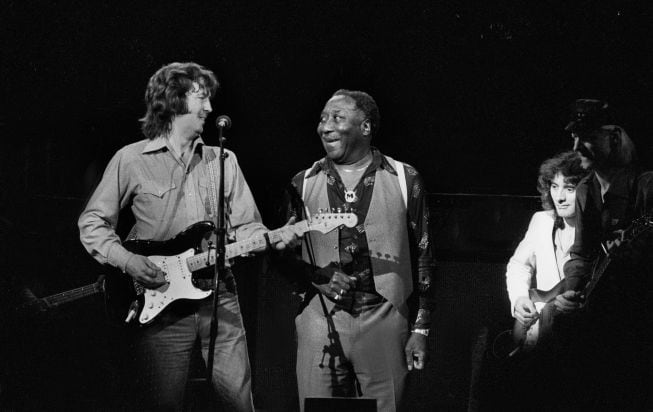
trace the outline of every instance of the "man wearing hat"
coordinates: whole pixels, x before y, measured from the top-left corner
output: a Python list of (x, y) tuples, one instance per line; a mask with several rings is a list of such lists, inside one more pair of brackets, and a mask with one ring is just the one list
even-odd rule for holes
[[(578, 291), (585, 307), (583, 311), (575, 315), (580, 322), (573, 322), (576, 327), (571, 368), (582, 372), (576, 388), (578, 397), (587, 406), (623, 408), (629, 406), (639, 409), (652, 403), (648, 390), (653, 372), (653, 345), (650, 336), (653, 317), (646, 305), (653, 299), (653, 228), (615, 248), (634, 233), (629, 230), (634, 220), (650, 212), (653, 195), (653, 172), (639, 173), (634, 144), (622, 127), (617, 124), (607, 102), (593, 99), (578, 99), (572, 105), (571, 118), (565, 129), (570, 132), (574, 142), (573, 149), (580, 154), (583, 167), (592, 169), (592, 173), (578, 185), (576, 195), (576, 209), (578, 214), (575, 241), (570, 250), (570, 259), (564, 267), (567, 289)], [(601, 260), (609, 251), (612, 259), (589, 296), (586, 283), (600, 274), (594, 263)], [(586, 390), (590, 390), (592, 396), (586, 396)]]
[(578, 289), (590, 272), (601, 242), (609, 239), (615, 231), (622, 230), (628, 226), (634, 218), (641, 216), (650, 208), (646, 201), (650, 198), (649, 193), (653, 193), (653, 173), (638, 174), (638, 169), (635, 146), (623, 128), (615, 124), (611, 111), (607, 102), (591, 99), (578, 99), (572, 106), (571, 120), (564, 129), (570, 132), (574, 143), (573, 149), (580, 154), (583, 166), (594, 171), (579, 187), (578, 200), (582, 217), (578, 231), (580, 235), (572, 248), (572, 259), (565, 267), (566, 276), (570, 277), (568, 285), (569, 289)]

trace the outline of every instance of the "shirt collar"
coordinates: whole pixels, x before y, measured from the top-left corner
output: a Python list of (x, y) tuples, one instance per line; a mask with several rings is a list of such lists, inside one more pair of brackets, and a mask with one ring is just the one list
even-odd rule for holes
[(631, 190), (632, 183), (634, 179), (634, 175), (628, 170), (623, 170), (618, 173), (614, 178), (609, 188), (607, 193), (609, 193), (613, 196), (616, 196), (622, 198), (629, 198)]
[[(397, 175), (396, 171), (393, 167), (377, 148), (371, 146), (371, 150), (373, 157), (371, 170), (385, 169), (392, 174)], [(327, 157), (325, 157), (315, 163), (306, 177), (311, 177), (320, 172), (331, 174), (335, 174), (335, 168), (332, 160)]]
[[(163, 150), (170, 150), (168, 146), (168, 138), (161, 136), (157, 137), (157, 138), (149, 140), (146, 144), (142, 151), (142, 154), (151, 153)], [(202, 137), (201, 136), (194, 140), (193, 145), (193, 154), (199, 146), (204, 144)]]
[[(624, 169), (615, 174), (605, 195), (608, 195), (614, 198), (628, 199), (631, 193), (631, 189), (635, 176), (632, 170)], [(596, 192), (601, 194), (601, 188), (598, 177), (594, 173), (593, 179)]]

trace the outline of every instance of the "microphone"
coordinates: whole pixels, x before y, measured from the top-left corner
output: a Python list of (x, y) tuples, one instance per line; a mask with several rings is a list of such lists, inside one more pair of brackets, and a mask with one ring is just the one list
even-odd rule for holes
[(219, 129), (228, 129), (231, 127), (232, 123), (231, 119), (226, 115), (220, 115), (216, 120), (216, 127)]

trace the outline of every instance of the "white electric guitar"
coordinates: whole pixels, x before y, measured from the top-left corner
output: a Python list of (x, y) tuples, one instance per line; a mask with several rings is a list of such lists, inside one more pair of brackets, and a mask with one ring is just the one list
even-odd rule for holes
[[(204, 269), (210, 269), (216, 262), (215, 248), (207, 248), (205, 244), (214, 230), (214, 223), (203, 221), (190, 226), (173, 238), (166, 241), (132, 240), (125, 242), (122, 246), (134, 253), (146, 256), (162, 270), (168, 283), (155, 289), (146, 288), (123, 273), (108, 276), (105, 289), (108, 313), (114, 318), (122, 317), (125, 323), (137, 316), (140, 324), (149, 323), (169, 305), (178, 299), (202, 299), (210, 295), (212, 291), (198, 288), (194, 285), (193, 274)], [(310, 231), (329, 232), (341, 226), (354, 227), (357, 223), (357, 216), (352, 213), (318, 213), (309, 220), (305, 220), (292, 225), (294, 231), (304, 233)], [(281, 229), (277, 229), (245, 240), (226, 245), (225, 250), (225, 258), (230, 259), (263, 247), (267, 244), (266, 235), (272, 245), (280, 240)]]

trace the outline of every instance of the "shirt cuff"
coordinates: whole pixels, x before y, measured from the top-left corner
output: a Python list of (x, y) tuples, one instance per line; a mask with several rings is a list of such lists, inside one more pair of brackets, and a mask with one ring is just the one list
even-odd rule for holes
[(266, 234), (270, 230), (261, 223), (254, 222), (249, 224), (244, 225), (235, 229), (235, 240), (240, 241), (248, 239), (254, 236)]
[(413, 325), (412, 329), (429, 329), (431, 325), (431, 311), (427, 309), (420, 308), (417, 315), (416, 319)]
[(107, 259), (109, 264), (120, 269), (124, 273), (126, 269), (126, 265), (130, 258), (135, 255), (131, 252), (127, 251), (121, 244), (115, 242), (109, 250)]

